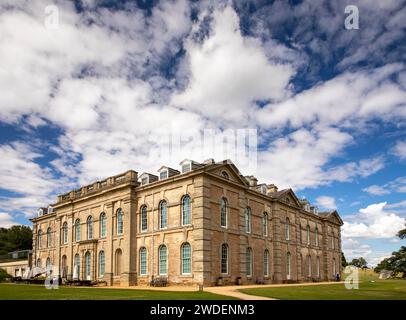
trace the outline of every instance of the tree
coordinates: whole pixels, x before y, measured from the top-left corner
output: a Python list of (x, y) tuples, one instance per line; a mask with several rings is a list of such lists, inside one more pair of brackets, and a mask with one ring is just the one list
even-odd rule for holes
[(396, 274), (397, 273), (403, 273), (403, 278), (406, 278), (406, 247), (402, 246), (398, 251), (392, 252), (392, 253), (391, 257), (383, 259), (377, 266), (374, 270), (375, 272), (379, 272), (383, 270), (388, 270), (392, 271)]
[(348, 264), (345, 257), (343, 252), (341, 252), (342, 263), (342, 267), (345, 268)]
[(18, 226), (13, 226), (9, 228), (0, 228), (0, 254), (5, 254), (12, 251), (21, 250), (27, 250), (32, 249), (32, 229), (26, 226), (20, 225)]
[[(401, 230), (400, 230), (397, 235), (400, 239), (406, 239), (406, 228)], [(406, 224), (405, 225), (406, 227)]]
[(349, 264), (359, 268), (367, 268), (367, 261), (362, 257), (358, 258), (354, 258)]

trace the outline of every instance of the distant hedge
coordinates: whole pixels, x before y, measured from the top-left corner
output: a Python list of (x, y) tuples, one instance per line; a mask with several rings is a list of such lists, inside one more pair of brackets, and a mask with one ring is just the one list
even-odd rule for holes
[(12, 278), (12, 276), (8, 274), (5, 270), (0, 268), (0, 282), (6, 281), (6, 279), (8, 279)]

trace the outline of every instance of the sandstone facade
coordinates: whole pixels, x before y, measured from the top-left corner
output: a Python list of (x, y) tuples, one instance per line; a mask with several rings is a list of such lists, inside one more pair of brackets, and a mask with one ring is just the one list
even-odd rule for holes
[(201, 164), (187, 160), (182, 163), (182, 172), (165, 167), (160, 169), (160, 180), (156, 175), (144, 174), (139, 177), (135, 171), (129, 171), (57, 197), (58, 201), (32, 220), (34, 233), (32, 263), (38, 266), (53, 265), (55, 272), (68, 279), (74, 278), (105, 281), (110, 285), (149, 285), (152, 278), (166, 279), (171, 284), (202, 284), (208, 286), (219, 284), (273, 283), (330, 280), (341, 270), (341, 239), (340, 228), (342, 221), (336, 211), (317, 213), (296, 197), (291, 189), (279, 190), (273, 185), (257, 185), (255, 177), (244, 177), (230, 161)]

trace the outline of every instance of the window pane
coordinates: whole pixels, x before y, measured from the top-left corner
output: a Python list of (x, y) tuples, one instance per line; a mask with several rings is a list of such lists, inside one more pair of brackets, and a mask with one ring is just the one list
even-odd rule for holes
[(160, 228), (166, 228), (167, 226), (167, 208), (165, 200), (160, 203)]
[(141, 231), (146, 231), (148, 228), (148, 223), (147, 210), (146, 206), (143, 206), (141, 209)]
[(252, 252), (251, 248), (247, 248), (246, 255), (246, 262), (247, 276), (251, 276), (252, 274)]
[(106, 237), (106, 222), (107, 222), (106, 218), (106, 214), (104, 213), (102, 213), (100, 217), (100, 237)]
[(105, 256), (104, 251), (100, 251), (99, 254), (99, 275), (100, 277), (104, 276), (105, 270)]
[(222, 227), (227, 227), (227, 201), (223, 198), (221, 199), (220, 212), (220, 222)]
[(166, 246), (161, 246), (159, 249), (159, 274), (162, 275), (166, 275), (167, 273), (167, 250)]
[(123, 233), (123, 213), (121, 207), (119, 210), (118, 208), (117, 217), (117, 234), (119, 234), (119, 235)]
[(80, 227), (80, 221), (78, 218), (75, 223), (75, 238), (76, 242), (79, 242), (81, 240)]
[(225, 244), (222, 245), (221, 256), (221, 273), (227, 274), (228, 272), (228, 246)]
[(188, 196), (184, 196), (182, 202), (182, 224), (185, 225), (189, 224), (191, 223), (190, 218), (190, 197)]
[(266, 250), (264, 252), (264, 263), (263, 267), (264, 271), (264, 276), (268, 276), (269, 274), (269, 252), (270, 251)]
[(245, 223), (246, 233), (250, 233), (251, 231), (251, 210), (250, 208), (246, 208), (245, 215)]
[(187, 274), (191, 273), (191, 249), (190, 244), (186, 243), (182, 246), (182, 274)]
[(146, 248), (141, 248), (140, 253), (140, 274), (142, 275), (146, 275), (147, 273), (147, 253)]
[(88, 217), (87, 222), (87, 239), (92, 239), (93, 237), (93, 221), (92, 217)]

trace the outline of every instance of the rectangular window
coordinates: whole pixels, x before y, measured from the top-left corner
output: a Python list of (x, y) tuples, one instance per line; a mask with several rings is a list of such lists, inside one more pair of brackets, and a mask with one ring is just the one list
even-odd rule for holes
[(140, 255), (140, 274), (143, 275), (147, 275), (147, 253), (145, 249), (142, 249)]
[(191, 165), (192, 164), (187, 163), (189, 164), (186, 164), (182, 165), (182, 173), (186, 173), (192, 170), (190, 169)]
[(160, 180), (166, 179), (168, 176), (168, 171), (164, 171), (160, 172)]
[(167, 273), (167, 255), (166, 248), (161, 248), (161, 250), (159, 250), (159, 274), (162, 275), (166, 275)]

